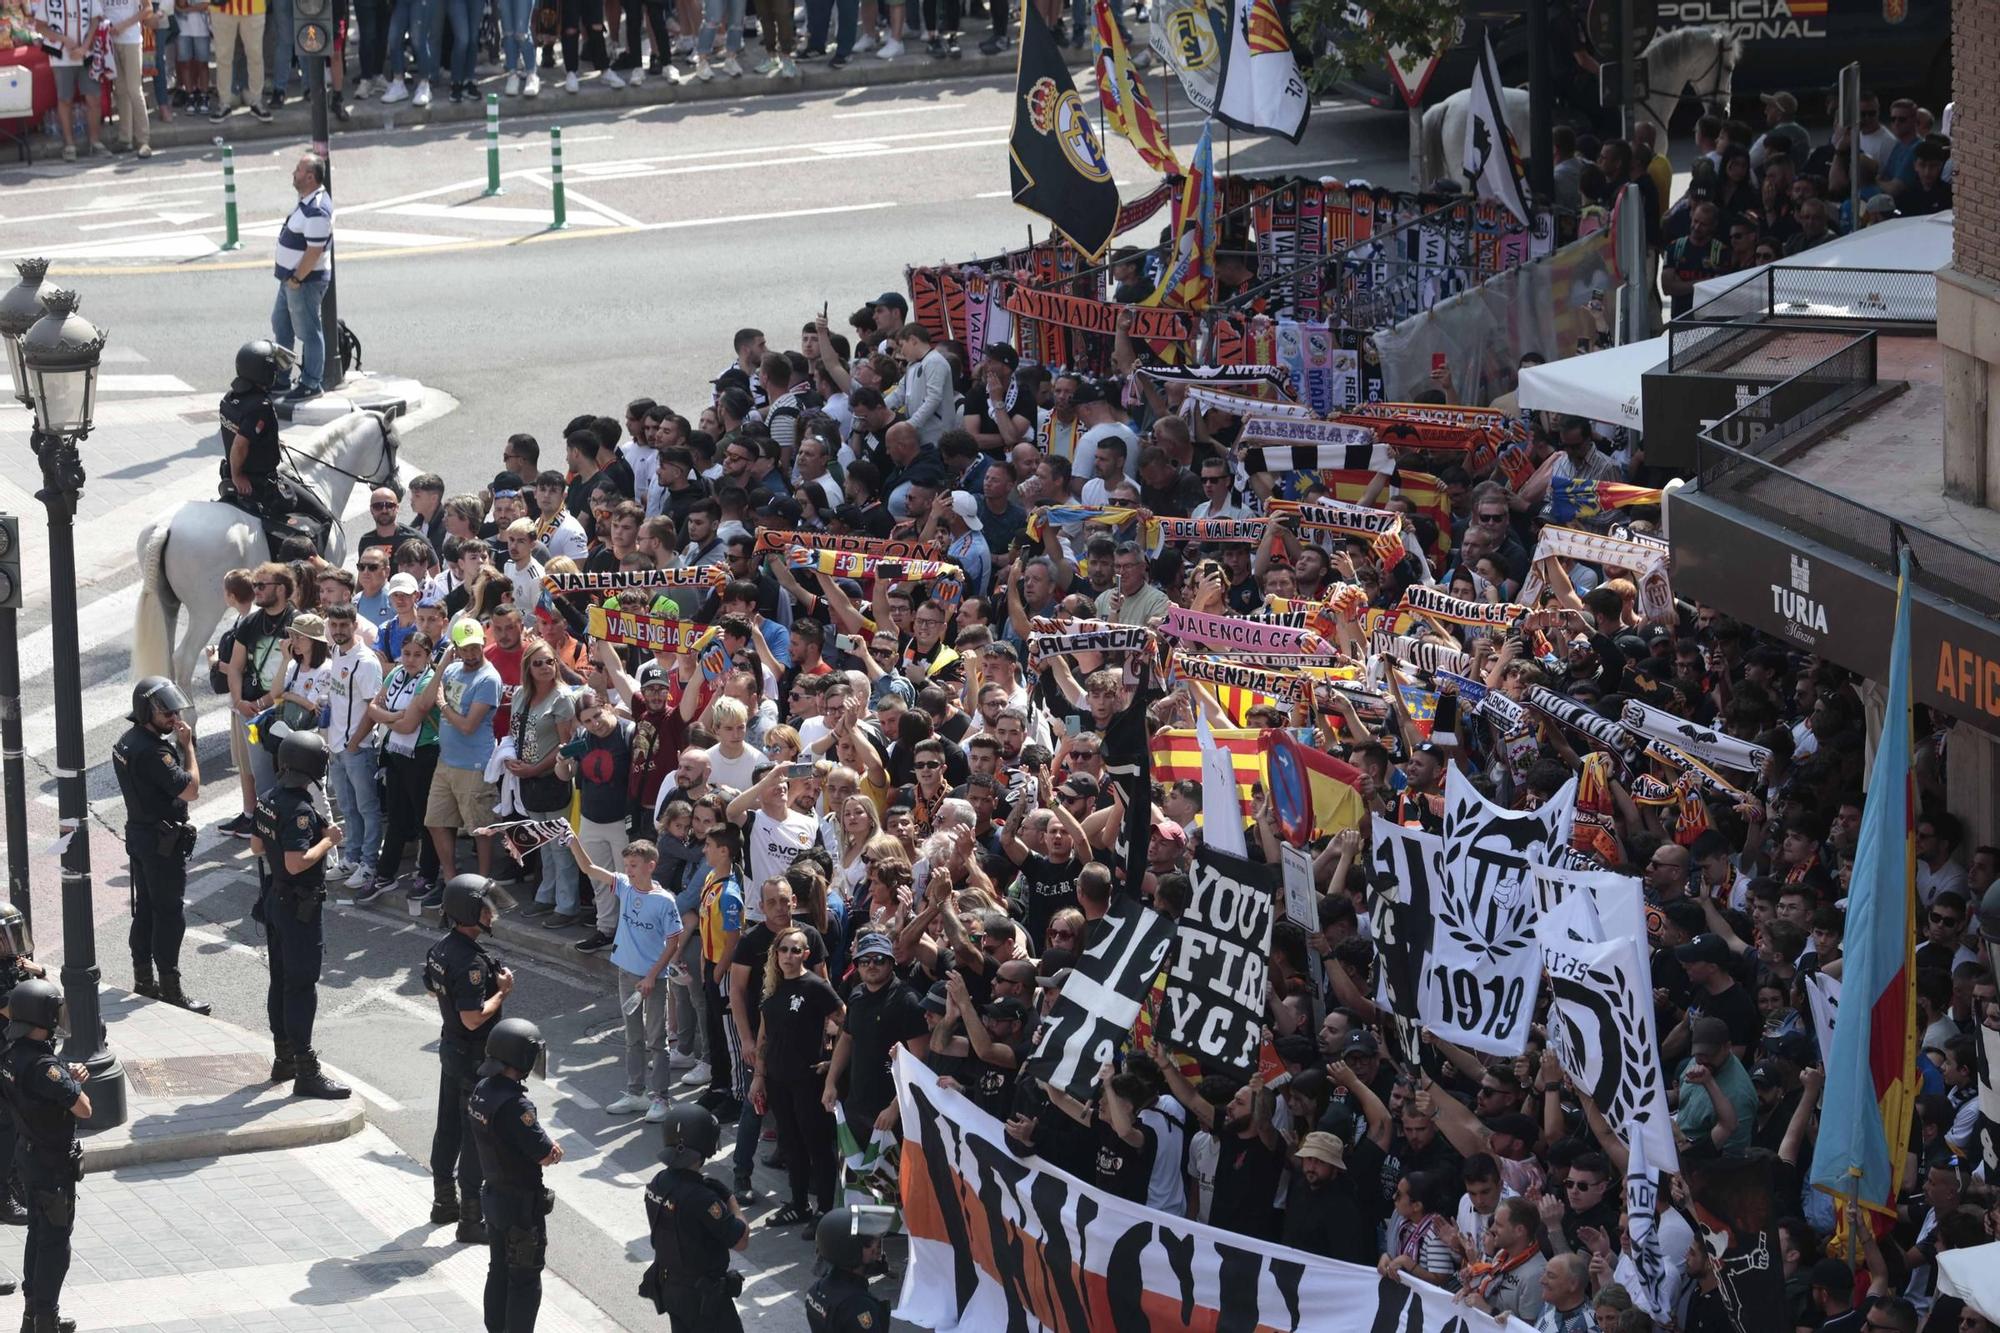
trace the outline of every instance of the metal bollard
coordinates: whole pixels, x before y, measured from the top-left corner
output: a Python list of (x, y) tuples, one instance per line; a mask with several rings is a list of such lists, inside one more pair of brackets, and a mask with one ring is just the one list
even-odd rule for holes
[(499, 135), (499, 95), (490, 93), (486, 97), (487, 186), (484, 197), (495, 197), (504, 193), (501, 181)]
[(550, 130), (551, 140), (551, 176), (553, 207), (552, 231), (566, 229), (566, 210), (563, 173), (561, 128), (553, 125)]
[(221, 148), (224, 192), (225, 198), (225, 241), (221, 247), (222, 251), (233, 251), (242, 248), (239, 230), (239, 219), (236, 186), (234, 177), (233, 148), (225, 143)]

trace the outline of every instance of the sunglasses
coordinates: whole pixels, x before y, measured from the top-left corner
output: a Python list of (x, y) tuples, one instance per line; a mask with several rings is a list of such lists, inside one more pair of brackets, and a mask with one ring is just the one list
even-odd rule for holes
[(371, 510), (390, 510), (392, 511), (398, 507), (396, 502), (371, 502), (369, 506)]
[(358, 569), (362, 571), (381, 571), (386, 569), (386, 565), (379, 562), (363, 562), (358, 565)]
[(1046, 933), (1047, 937), (1051, 940), (1066, 939), (1075, 939), (1075, 934), (1074, 930), (1050, 928)]
[(782, 945), (777, 947), (780, 954), (803, 955), (810, 951), (804, 946), (792, 945)]
[(943, 764), (939, 761), (919, 761), (914, 764), (914, 767), (919, 770), (934, 769), (942, 768)]
[(1101, 757), (1100, 753), (1095, 750), (1084, 750), (1078, 749), (1071, 752), (1073, 758), (1078, 759), (1097, 759)]
[(1581, 1181), (1572, 1179), (1566, 1182), (1566, 1189), (1581, 1192), (1599, 1188), (1607, 1182), (1600, 1181)]
[(1960, 918), (1953, 916), (1933, 911), (1929, 914), (1930, 923), (1956, 928), (1960, 923)]
[(886, 966), (890, 965), (891, 959), (879, 955), (867, 957), (857, 960), (857, 966), (863, 967)]

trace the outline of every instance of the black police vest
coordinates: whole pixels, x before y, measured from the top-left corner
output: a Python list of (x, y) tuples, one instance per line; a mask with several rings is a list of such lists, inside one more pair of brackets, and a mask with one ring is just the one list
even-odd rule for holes
[(499, 966), (480, 944), (454, 929), (427, 950), (423, 980), (425, 988), (438, 1001), (441, 1017), (441, 1040), (483, 1049), (487, 1035), (502, 1015), (496, 1012), (493, 1019), (475, 1029), (468, 1029), (459, 1017), (459, 1010), (450, 998), (450, 984), (453, 978), (474, 967), (479, 968), (482, 999), (489, 999), (498, 993), (497, 971)]
[(650, 1196), (661, 1206), (654, 1216), (653, 1239), (665, 1282), (689, 1285), (720, 1277), (729, 1269), (729, 1249), (716, 1240), (701, 1220), (709, 1208), (719, 1202), (726, 1212), (729, 1208), (728, 1191), (719, 1183), (693, 1171), (673, 1169), (666, 1172), (667, 1184), (663, 1194)]
[[(270, 477), (277, 472), (280, 459), (280, 444), (274, 415), (270, 412), (268, 395), (258, 389), (232, 389), (221, 400), (219, 411), (222, 418), (233, 430), (246, 436), (250, 443), (244, 466), (245, 475), (255, 477)], [(232, 440), (224, 433), (224, 470), (227, 471), (227, 453)]]
[(323, 858), (295, 876), (287, 871), (283, 841), (302, 814), (310, 817), (314, 841), (324, 832), (324, 824), (305, 789), (278, 786), (258, 801), (254, 818), (255, 832), (263, 841), (270, 866), (272, 888), (291, 893), (312, 893), (324, 891), (325, 863)]
[(0, 1063), (0, 1077), (4, 1077), (7, 1099), (22, 1135), (39, 1157), (66, 1158), (75, 1142), (77, 1121), (68, 1108), (26, 1095), (21, 1086), (28, 1079), (45, 1077), (37, 1068), (45, 1057), (53, 1059), (55, 1054), (52, 1041), (23, 1037), (14, 1043)]
[(114, 770), (126, 809), (127, 826), (184, 822), (189, 808), (185, 801), (162, 792), (157, 785), (137, 780), (135, 764), (156, 763), (155, 752), (174, 760), (180, 757), (169, 741), (148, 728), (134, 724), (113, 745)]
[(888, 1324), (886, 1307), (869, 1292), (865, 1280), (852, 1273), (836, 1270), (825, 1275), (806, 1293), (805, 1300), (810, 1333), (839, 1333), (860, 1327), (857, 1316), (865, 1310), (877, 1315), (879, 1320), (873, 1327), (886, 1331)]
[(539, 1191), (542, 1183), (540, 1164), (511, 1147), (500, 1135), (499, 1126), (505, 1117), (518, 1117), (533, 1111), (522, 1085), (513, 1079), (495, 1075), (481, 1079), (468, 1102), (472, 1133), (486, 1182), (501, 1188)]

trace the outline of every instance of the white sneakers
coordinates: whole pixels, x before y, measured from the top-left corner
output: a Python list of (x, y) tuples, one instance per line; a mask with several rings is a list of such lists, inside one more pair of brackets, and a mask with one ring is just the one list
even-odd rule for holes
[(876, 49), (878, 45), (877, 41), (873, 33), (864, 32), (857, 38), (852, 47), (852, 51), (857, 54), (867, 53)]
[(357, 863), (343, 881), (344, 886), (351, 889), (361, 888), (372, 882), (375, 872), (370, 868)]
[(577, 74), (573, 72), (568, 72), (565, 77), (563, 86), (566, 93), (575, 94), (579, 92), (579, 82)]
[(642, 1093), (626, 1092), (606, 1107), (607, 1114), (624, 1115), (649, 1110), (654, 1100)]
[(743, 74), (742, 67), (735, 54), (727, 55), (721, 67), (722, 72), (732, 78), (740, 78)]
[(626, 80), (618, 74), (616, 70), (608, 68), (601, 73), (599, 81), (604, 85), (615, 90), (626, 88)]
[(400, 77), (396, 77), (389, 80), (380, 100), (386, 104), (401, 102), (409, 99), (410, 93), (404, 80)]
[(894, 59), (904, 53), (905, 48), (904, 43), (892, 36), (884, 41), (880, 47), (875, 53), (879, 59), (888, 60)]
[(679, 1081), (680, 1086), (689, 1087), (707, 1083), (712, 1079), (712, 1071), (708, 1061), (697, 1061)]
[(508, 75), (504, 88), (504, 96), (513, 97), (520, 94), (522, 81), (517, 71)]
[(374, 82), (371, 78), (362, 77), (349, 92), (350, 100), (357, 101), (366, 100), (372, 93), (374, 86)]
[(692, 1067), (698, 1062), (697, 1057), (691, 1054), (675, 1050), (669, 1052), (668, 1066), (672, 1070), (684, 1070)]
[(705, 82), (712, 81), (714, 73), (707, 55), (695, 55), (694, 60), (694, 76), (697, 80)]
[(420, 80), (412, 100), (412, 106), (420, 108), (426, 107), (430, 105), (432, 98), (429, 82)]
[(664, 1123), (673, 1109), (672, 1104), (664, 1097), (653, 1099), (644, 1119), (646, 1123), (653, 1124)]
[(795, 80), (800, 77), (800, 71), (794, 60), (787, 56), (779, 58), (777, 76), (782, 79)]
[(775, 76), (781, 68), (781, 62), (776, 56), (768, 56), (753, 67), (751, 71), (755, 76)]
[(636, 65), (626, 80), (631, 87), (637, 88), (642, 86), (645, 78), (645, 67)]
[(538, 72), (531, 71), (522, 86), (522, 96), (530, 98), (537, 97), (541, 90), (541, 84)]

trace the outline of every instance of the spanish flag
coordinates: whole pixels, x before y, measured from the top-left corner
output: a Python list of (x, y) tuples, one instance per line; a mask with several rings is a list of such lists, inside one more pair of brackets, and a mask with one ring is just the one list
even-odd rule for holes
[[(1416, 512), (1431, 518), (1439, 529), (1439, 552), (1449, 552), (1453, 519), (1450, 498), (1437, 476), (1400, 467), (1392, 476), (1388, 493), (1406, 500)], [(1350, 503), (1358, 503), (1370, 481), (1379, 474), (1364, 470), (1321, 470), (1315, 476), (1334, 498)]]
[(1107, 0), (1096, 0), (1094, 34), (1098, 96), (1109, 126), (1124, 136), (1152, 169), (1170, 177), (1184, 174), (1168, 137), (1154, 111), (1143, 80), (1139, 77)]
[[(1151, 743), (1153, 775), (1156, 782), (1167, 783), (1189, 780), (1199, 783), (1202, 778), (1202, 748), (1194, 729), (1164, 729), (1154, 733)], [(1270, 729), (1224, 729), (1211, 732), (1216, 744), (1231, 755), (1243, 816), (1248, 817), (1252, 810), (1252, 787), (1263, 786), (1265, 769), (1262, 741)]]
[(1261, 732), (1273, 809), (1281, 836), (1300, 846), (1313, 837), (1327, 837), (1359, 825), (1367, 811), (1361, 789), (1365, 779), (1359, 769), (1303, 743), (1285, 729), (1273, 728)]
[(1247, 714), (1252, 708), (1265, 708), (1276, 709), (1282, 714), (1289, 715), (1289, 705), (1272, 696), (1242, 687), (1217, 684), (1212, 687), (1221, 708), (1239, 727), (1248, 727)]
[(1559, 523), (1592, 518), (1610, 509), (1661, 504), (1662, 490), (1613, 482), (1597, 481), (1571, 477), (1552, 480), (1547, 497), (1548, 516)]

